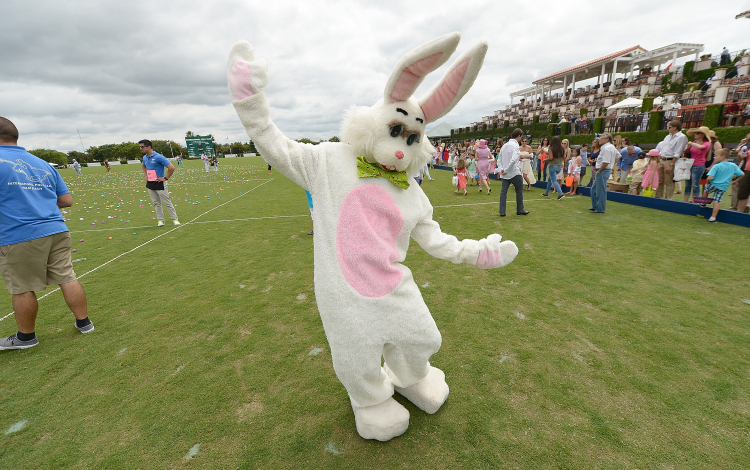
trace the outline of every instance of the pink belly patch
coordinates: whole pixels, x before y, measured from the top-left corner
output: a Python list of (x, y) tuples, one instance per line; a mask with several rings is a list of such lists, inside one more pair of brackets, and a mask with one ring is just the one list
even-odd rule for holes
[(382, 187), (375, 185), (363, 185), (354, 189), (344, 198), (338, 220), (336, 246), (339, 263), (346, 281), (360, 294), (367, 297), (380, 297), (394, 290), (402, 280), (403, 272), (392, 264), (400, 258), (397, 248), (397, 237), (403, 225), (403, 217), (393, 198)]

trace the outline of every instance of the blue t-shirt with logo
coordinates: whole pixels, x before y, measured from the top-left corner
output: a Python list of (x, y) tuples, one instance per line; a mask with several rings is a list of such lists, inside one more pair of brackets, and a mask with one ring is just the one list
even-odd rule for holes
[(147, 171), (151, 171), (152, 170), (156, 172), (156, 177), (164, 177), (165, 175), (164, 169), (171, 164), (167, 158), (160, 154), (154, 151), (150, 156), (146, 155), (143, 156), (142, 165), (146, 167)]
[(70, 192), (59, 173), (48, 163), (29, 153), (22, 147), (11, 145), (0, 145), (0, 245), (15, 244), (68, 231), (61, 213), (57, 205), (57, 197)]

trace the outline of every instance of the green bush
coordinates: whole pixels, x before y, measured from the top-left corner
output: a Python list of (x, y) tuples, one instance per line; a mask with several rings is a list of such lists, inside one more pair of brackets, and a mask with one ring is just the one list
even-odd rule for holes
[(540, 116), (536, 115), (532, 117), (532, 124), (535, 125), (539, 123), (539, 120)]
[(721, 128), (712, 129), (716, 132), (718, 140), (724, 144), (729, 143), (739, 143), (750, 131), (747, 127), (719, 127)]
[(124, 160), (120, 160), (120, 164), (123, 165), (128, 164), (128, 163), (127, 159), (122, 159)]
[(566, 135), (570, 134), (571, 123), (569, 122), (565, 122), (560, 124), (561, 131), (561, 135)]
[(581, 108), (580, 113), (581, 116), (587, 116), (589, 111), (588, 108)]
[(593, 132), (597, 134), (601, 134), (602, 133), (604, 129), (605, 119), (601, 117), (594, 119)]
[(707, 105), (704, 117), (703, 124), (704, 125), (712, 129), (718, 127), (721, 121), (722, 111), (723, 105), (719, 104), (712, 105)]
[(598, 112), (598, 116), (602, 116), (606, 115), (607, 109), (604, 107), (600, 108), (599, 108)]
[(518, 127), (522, 127), (523, 125), (523, 118), (518, 118), (516, 122), (516, 126)]
[(651, 112), (649, 116), (648, 131), (658, 131), (664, 116), (664, 111), (659, 111), (657, 112)]
[(558, 123), (559, 121), (559, 113), (557, 112), (552, 112), (551, 115), (550, 122), (553, 123)]
[(551, 137), (552, 136), (554, 135), (556, 126), (554, 123), (549, 123), (547, 126), (547, 135)]
[(505, 128), (509, 128), (509, 122), (508, 120), (504, 120), (503, 127)]
[(650, 112), (653, 107), (653, 103), (654, 99), (653, 97), (644, 97), (642, 101), (641, 112), (641, 113), (645, 113)]
[(54, 163), (61, 166), (64, 166), (68, 164), (68, 156), (64, 153), (55, 150), (45, 149), (37, 149), (33, 150), (30, 150), (29, 153), (49, 163)]

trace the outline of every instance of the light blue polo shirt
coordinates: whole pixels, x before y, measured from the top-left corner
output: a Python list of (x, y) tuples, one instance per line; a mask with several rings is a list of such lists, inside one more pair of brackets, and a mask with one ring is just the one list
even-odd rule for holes
[(22, 147), (10, 145), (0, 145), (0, 245), (15, 244), (68, 231), (61, 213), (57, 205), (57, 197), (70, 192), (57, 170), (48, 163), (30, 154)]
[(164, 177), (165, 175), (164, 169), (171, 164), (169, 160), (162, 155), (154, 151), (151, 156), (145, 155), (143, 156), (142, 165), (146, 167), (147, 170), (151, 170), (155, 171), (157, 177)]
[(731, 183), (734, 176), (740, 177), (745, 173), (735, 164), (724, 161), (714, 165), (707, 175), (712, 177), (710, 184), (718, 189), (722, 191), (726, 191)]

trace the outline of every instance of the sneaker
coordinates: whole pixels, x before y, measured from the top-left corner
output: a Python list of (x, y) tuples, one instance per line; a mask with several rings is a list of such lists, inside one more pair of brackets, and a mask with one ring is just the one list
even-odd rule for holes
[(557, 198), (557, 200), (560, 200), (564, 198), (565, 196), (565, 194), (560, 194)]
[(176, 225), (180, 225), (182, 224), (178, 221), (180, 220), (173, 220), (173, 224)]
[(0, 340), (0, 350), (4, 350), (25, 349), (35, 346), (39, 343), (38, 338), (35, 337), (34, 339), (27, 341), (22, 341), (17, 338), (15, 333), (7, 338)]
[(157, 225), (158, 227), (163, 226), (166, 224), (162, 221), (158, 221)]
[(542, 193), (542, 196), (544, 197), (548, 197), (550, 196), (546, 193)]
[(75, 328), (80, 332), (84, 334), (94, 331), (94, 326), (93, 324), (90, 320), (88, 324), (81, 327), (79, 327), (74, 323)]
[[(715, 223), (718, 221), (714, 218), (712, 217), (706, 220), (711, 223)], [(1, 347), (0, 349), (2, 349)]]

